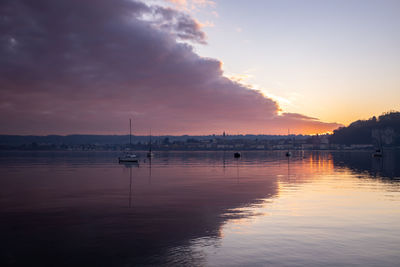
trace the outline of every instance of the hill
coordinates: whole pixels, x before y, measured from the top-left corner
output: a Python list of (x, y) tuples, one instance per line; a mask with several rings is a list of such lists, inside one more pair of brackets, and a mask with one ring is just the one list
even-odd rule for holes
[(330, 137), (330, 142), (336, 144), (342, 144), (346, 145), (357, 144), (372, 144), (377, 145), (381, 144), (384, 146), (400, 146), (400, 112), (392, 111), (383, 114), (377, 118), (375, 116), (367, 120), (359, 120), (352, 123), (346, 127), (342, 127), (334, 131), (334, 132)]

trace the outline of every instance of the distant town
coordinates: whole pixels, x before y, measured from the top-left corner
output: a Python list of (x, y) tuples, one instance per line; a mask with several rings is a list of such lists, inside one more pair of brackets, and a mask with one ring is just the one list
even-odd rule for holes
[(0, 150), (58, 150), (81, 151), (117, 151), (129, 149), (130, 150), (149, 150), (150, 148), (155, 151), (178, 150), (184, 151), (189, 150), (196, 151), (209, 150), (213, 151), (224, 150), (328, 150), (332, 149), (337, 150), (374, 149), (374, 144), (335, 144), (330, 142), (331, 135), (317, 135), (313, 136), (291, 135), (287, 136), (249, 135), (223, 135), (195, 136), (155, 136), (151, 137), (151, 144), (149, 136), (132, 136), (130, 145), (129, 143), (129, 136), (92, 136), (88, 135), (60, 136), (31, 136), (27, 137), (19, 136), (0, 136)]
[(147, 150), (151, 149), (155, 151), (178, 150), (189, 150), (196, 151), (209, 150), (213, 151), (234, 150), (370, 150), (376, 148), (400, 148), (400, 112), (389, 112), (377, 117), (373, 117), (367, 120), (360, 120), (352, 123), (348, 126), (337, 129), (332, 134), (316, 135), (231, 135), (224, 132), (218, 135), (191, 136), (187, 135), (175, 136), (99, 135), (69, 135), (63, 136), (59, 135), (37, 136), (4, 135), (0, 135), (0, 150), (58, 150), (81, 151), (119, 151), (128, 149), (133, 150)]
[(129, 136), (92, 136), (88, 135), (58, 136), (31, 136), (27, 137), (17, 136), (0, 136), (0, 149), (5, 150), (13, 149), (22, 150), (123, 150), (127, 149), (138, 150), (146, 150), (150, 149), (163, 151), (168, 150), (273, 150), (296, 149), (329, 149), (330, 147), (328, 135), (315, 136), (311, 137), (307, 136), (295, 136), (241, 135), (232, 135), (223, 134), (219, 135), (199, 136), (152, 136), (150, 142), (150, 136), (132, 136), (130, 144), (129, 141)]

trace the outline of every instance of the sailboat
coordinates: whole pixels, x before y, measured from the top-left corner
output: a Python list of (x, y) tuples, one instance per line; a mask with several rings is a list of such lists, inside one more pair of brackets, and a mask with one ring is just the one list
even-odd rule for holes
[(379, 148), (377, 148), (373, 154), (373, 157), (383, 157), (382, 139), (380, 130), (378, 130), (379, 132), (379, 137), (378, 142)]
[[(287, 156), (285, 157), (291, 157), (292, 155), (291, 151), (290, 150), (289, 143), (288, 145), (288, 149), (285, 155)], [(290, 141), (290, 136), (289, 138), (290, 132), (288, 128), (288, 137)]]
[(376, 149), (374, 153), (373, 152), (373, 157), (382, 157), (383, 155), (383, 153), (381, 149)]
[(147, 154), (147, 157), (150, 158), (154, 157), (154, 153), (152, 151), (152, 138), (151, 131), (150, 129), (149, 142), (149, 150)]
[[(119, 163), (124, 162), (129, 162), (138, 163), (139, 161), (137, 155), (129, 151), (130, 152), (126, 152), (123, 156), (118, 157)], [(131, 119), (129, 119), (130, 132), (129, 137), (129, 148), (133, 147), (132, 146), (131, 137)]]

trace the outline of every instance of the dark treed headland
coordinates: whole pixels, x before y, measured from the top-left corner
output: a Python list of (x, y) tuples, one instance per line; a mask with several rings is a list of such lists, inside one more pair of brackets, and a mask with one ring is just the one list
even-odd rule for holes
[[(151, 141), (152, 150), (271, 150), (296, 149), (369, 149), (379, 146), (390, 148), (400, 147), (400, 112), (389, 112), (377, 117), (373, 117), (367, 120), (358, 120), (345, 127), (338, 128), (332, 134), (308, 136), (304, 135), (233, 135), (227, 134), (196, 136), (183, 135), (179, 136), (152, 136)], [(63, 136), (59, 135), (37, 136), (0, 135), (0, 150), (121, 150), (129, 147), (129, 135), (71, 135)], [(140, 136), (132, 135), (131, 149), (144, 150), (148, 149), (150, 140), (149, 136)]]
[(367, 120), (359, 120), (352, 123), (349, 126), (336, 129), (330, 137), (330, 142), (336, 144), (350, 145), (355, 144), (372, 144), (377, 145), (382, 142), (382, 146), (400, 146), (400, 112), (394, 112), (385, 113), (377, 118), (375, 116)]

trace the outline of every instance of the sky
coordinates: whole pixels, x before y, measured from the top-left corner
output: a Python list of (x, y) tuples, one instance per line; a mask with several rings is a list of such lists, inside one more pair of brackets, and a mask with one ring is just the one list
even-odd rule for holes
[(190, 12), (202, 22), (213, 26), (204, 28), (208, 38), (208, 46), (196, 46), (196, 50), (200, 55), (219, 58), (224, 64), (224, 69), (227, 76), (241, 78), (243, 83), (249, 84), (276, 100), (285, 111), (305, 114), (326, 121), (334, 121), (345, 124), (360, 119), (366, 119), (390, 110), (399, 110), (400, 104), (400, 1), (337, 0), (333, 1), (295, 1), (279, 0), (275, 1), (265, 0), (246, 1), (242, 0), (230, 1), (223, 0)]
[(133, 118), (133, 134), (148, 134), (151, 128), (153, 134), (219, 134), (225, 131), (231, 134), (285, 134), (289, 131), (298, 134), (312, 134), (329, 132), (358, 119), (366, 119), (390, 110), (399, 110), (400, 97), (400, 19), (397, 15), (400, 10), (400, 1), (269, 1), (153, 0), (149, 1), (117, 0), (26, 1), (22, 0), (5, 0), (0, 3), (0, 134), (123, 134), (127, 132), (129, 118)]

